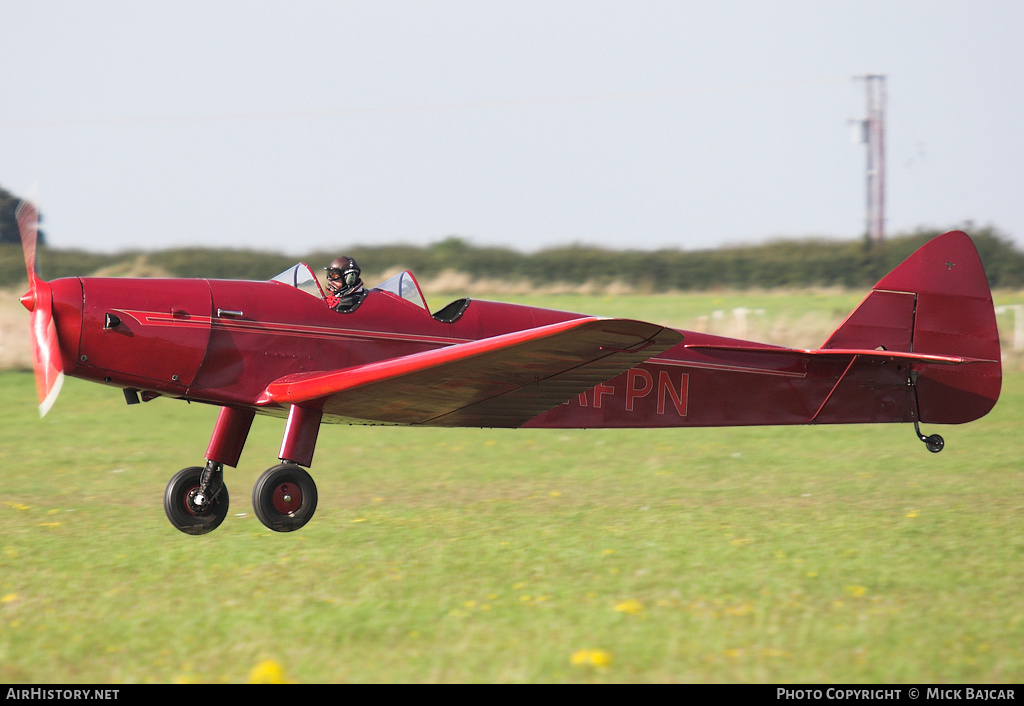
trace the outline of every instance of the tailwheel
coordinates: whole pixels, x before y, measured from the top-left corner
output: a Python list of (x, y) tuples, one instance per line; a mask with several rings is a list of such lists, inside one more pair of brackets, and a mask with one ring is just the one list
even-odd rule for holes
[(311, 476), (302, 468), (295, 464), (285, 462), (269, 469), (260, 476), (253, 489), (252, 503), (255, 513), (262, 523), (270, 529), (279, 532), (290, 532), (301, 528), (311, 519), (315, 511), (318, 498), (316, 486)]
[[(229, 497), (228, 492), (222, 481), (219, 468), (214, 470), (204, 479), (205, 468), (200, 467), (189, 467), (178, 472), (169, 482), (164, 495), (164, 508), (168, 519), (175, 528), (186, 534), (199, 535), (208, 533), (219, 527), (227, 515), (229, 506)], [(214, 483), (209, 482), (212, 475)]]
[(937, 453), (943, 450), (944, 446), (944, 441), (943, 437), (937, 434), (933, 434), (924, 439), (924, 442), (928, 450), (933, 453)]
[(938, 453), (942, 451), (944, 447), (944, 441), (943, 437), (937, 434), (926, 436), (921, 432), (918, 424), (915, 420), (914, 425), (915, 431), (920, 441), (922, 441), (930, 452), (934, 453)]

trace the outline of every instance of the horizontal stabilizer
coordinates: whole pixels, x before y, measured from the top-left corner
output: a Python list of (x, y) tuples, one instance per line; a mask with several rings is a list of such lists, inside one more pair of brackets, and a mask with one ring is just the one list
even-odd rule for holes
[(697, 344), (684, 346), (688, 349), (701, 350), (714, 350), (728, 352), (759, 353), (777, 355), (781, 353), (796, 353), (810, 356), (846, 358), (857, 356), (885, 359), (902, 360), (909, 362), (952, 365), (971, 363), (998, 363), (998, 360), (967, 357), (963, 356), (928, 354), (874, 349), (838, 348), (826, 349), (801, 349), (730, 345), (710, 345)]

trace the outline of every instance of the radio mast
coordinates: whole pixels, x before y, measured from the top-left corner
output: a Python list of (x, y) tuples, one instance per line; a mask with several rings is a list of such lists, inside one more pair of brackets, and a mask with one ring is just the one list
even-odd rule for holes
[(873, 244), (879, 244), (884, 240), (885, 212), (885, 139), (886, 75), (869, 74), (855, 78), (864, 81), (866, 86), (866, 118), (860, 122), (861, 130), (861, 142), (867, 144), (866, 175), (866, 232)]

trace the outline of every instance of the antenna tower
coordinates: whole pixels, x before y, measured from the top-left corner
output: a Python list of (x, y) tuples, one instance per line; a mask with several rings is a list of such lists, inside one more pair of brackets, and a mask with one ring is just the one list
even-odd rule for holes
[(866, 118), (861, 121), (861, 141), (867, 145), (866, 176), (866, 231), (872, 243), (879, 244), (884, 240), (885, 210), (885, 137), (886, 75), (869, 74), (855, 78), (865, 81), (866, 88)]

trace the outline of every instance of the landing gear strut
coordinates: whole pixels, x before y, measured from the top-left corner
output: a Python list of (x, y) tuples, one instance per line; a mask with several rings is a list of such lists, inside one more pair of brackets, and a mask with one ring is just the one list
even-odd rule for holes
[[(172, 525), (182, 532), (195, 535), (210, 533), (222, 523), (228, 513), (229, 499), (223, 479), (223, 466), (236, 467), (255, 414), (252, 410), (222, 407), (207, 450), (205, 467), (191, 467), (182, 470), (172, 478), (165, 491), (164, 504), (165, 512)], [(256, 515), (265, 526), (277, 532), (290, 532), (302, 527), (313, 517), (318, 501), (317, 488), (312, 478), (302, 467), (311, 464), (322, 414), (321, 410), (293, 405), (290, 410), (279, 458), (283, 461), (261, 475), (253, 489), (252, 501)]]
[(933, 453), (938, 453), (942, 451), (944, 447), (944, 441), (943, 437), (937, 434), (926, 436), (921, 432), (917, 421), (914, 421), (914, 428), (917, 436), (926, 446), (929, 451)]
[[(933, 453), (938, 453), (942, 451), (944, 447), (944, 440), (942, 436), (935, 434), (926, 437), (920, 430), (918, 421), (915, 419), (913, 423), (916, 434), (919, 440), (923, 442), (928, 450)], [(917, 390), (916, 385), (919, 375), (917, 371), (911, 370), (908, 379), (907, 383), (913, 392), (915, 405), (918, 410), (918, 416), (920, 416), (920, 406), (917, 399)]]

